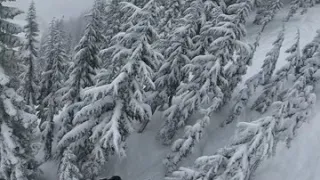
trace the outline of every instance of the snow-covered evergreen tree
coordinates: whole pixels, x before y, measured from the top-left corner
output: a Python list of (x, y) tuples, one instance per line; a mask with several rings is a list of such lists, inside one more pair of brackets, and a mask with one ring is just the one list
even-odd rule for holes
[(273, 47), (266, 55), (266, 57), (262, 66), (260, 72), (254, 75), (246, 81), (244, 86), (240, 91), (235, 98), (235, 102), (228, 118), (222, 125), (228, 124), (232, 122), (242, 113), (244, 109), (247, 105), (249, 100), (252, 96), (256, 90), (257, 87), (263, 85), (267, 82), (268, 82), (272, 75), (279, 57), (280, 49), (284, 40), (284, 30), (285, 32), (284, 26), (278, 35), (277, 38), (273, 43)]
[(304, 62), (304, 60), (312, 57), (318, 50), (320, 46), (320, 30), (317, 30), (317, 34), (313, 40), (311, 41), (313, 42), (308, 43), (302, 50), (302, 59)]
[(101, 33), (100, 24), (100, 14), (98, 10), (99, 5), (97, 0), (94, 5), (92, 11), (91, 9), (90, 18), (91, 18), (85, 31), (84, 35), (75, 49), (75, 54), (73, 60), (74, 61), (73, 65), (70, 69), (71, 72), (68, 79), (65, 84), (57, 93), (62, 94), (62, 101), (65, 105), (65, 107), (61, 113), (57, 117), (57, 122), (60, 122), (61, 126), (57, 134), (58, 140), (60, 140), (72, 127), (72, 121), (74, 117), (75, 112), (77, 112), (81, 106), (79, 102), (81, 101), (80, 94), (83, 88), (94, 86), (95, 82), (94, 76), (96, 75), (96, 70), (100, 67), (101, 61), (98, 56), (100, 43), (103, 42), (103, 37)]
[(107, 1), (106, 8), (106, 28), (104, 31), (106, 42), (107, 43), (105, 48), (107, 48), (111, 46), (111, 40), (114, 36), (115, 35), (121, 31), (122, 26), (124, 22), (123, 14), (121, 10), (121, 7), (120, 2), (124, 1), (122, 0), (109, 0), (111, 1)]
[[(1, 133), (0, 137), (1, 141), (0, 148), (1, 156), (0, 165), (0, 178), (5, 179), (19, 180), (24, 179), (26, 180), (34, 178), (38, 175), (37, 164), (34, 160), (35, 153), (32, 147), (32, 142), (34, 139), (34, 134), (37, 123), (37, 119), (35, 115), (28, 113), (30, 109), (24, 102), (22, 97), (17, 94), (14, 89), (7, 86), (7, 84), (10, 80), (5, 74), (1, 73), (2, 78), (0, 87), (1, 89), (0, 100), (1, 98), (0, 106), (2, 107), (0, 112), (2, 121), (1, 124)], [(2, 72), (4, 70), (1, 68)]]
[(309, 8), (315, 5), (316, 1), (314, 0), (292, 0), (290, 3), (290, 9), (288, 14), (285, 20), (288, 21), (295, 15), (300, 8), (302, 8), (301, 12), (299, 13), (302, 14), (303, 14), (307, 12), (308, 8)]
[(286, 53), (290, 53), (290, 55), (286, 58), (287, 64), (277, 71), (275, 75), (270, 82), (266, 85), (265, 86), (262, 93), (257, 99), (254, 103), (252, 107), (255, 107), (255, 109), (262, 113), (266, 111), (271, 104), (276, 101), (279, 100), (279, 96), (286, 86), (289, 80), (295, 77), (297, 77), (303, 64), (302, 57), (301, 58), (300, 39), (300, 34), (298, 30), (295, 43), (288, 49), (287, 48)]
[(252, 96), (256, 89), (260, 85), (261, 79), (261, 73), (258, 73), (253, 76), (246, 81), (244, 86), (240, 91), (235, 98), (235, 101), (229, 116), (227, 120), (223, 122), (222, 126), (229, 124), (238, 118), (244, 110), (246, 107), (248, 102)]
[(64, 81), (68, 76), (67, 71), (68, 73), (69, 66), (71, 62), (71, 60), (69, 54), (67, 53), (68, 47), (68, 38), (67, 34), (65, 30), (65, 25), (64, 17), (61, 18), (56, 21), (56, 25), (57, 37), (60, 39), (56, 41), (59, 43), (57, 45), (58, 49), (59, 49), (57, 53), (61, 54), (61, 56), (60, 58), (64, 59), (64, 62), (62, 68), (63, 68), (62, 71), (64, 74), (64, 79), (63, 77)]
[(40, 81), (40, 80), (42, 76), (43, 75), (41, 75), (44, 70), (46, 66), (45, 55), (46, 50), (46, 46), (47, 42), (46, 44), (47, 36), (48, 36), (47, 33), (43, 32), (41, 38), (40, 37), (39, 47), (37, 63), (34, 65), (36, 65), (36, 69), (37, 69), (36, 73), (38, 77), (37, 80)]
[(79, 94), (81, 89), (87, 87), (93, 86), (95, 83), (94, 77), (96, 74), (96, 70), (101, 64), (100, 60), (98, 56), (99, 50), (99, 45), (103, 40), (103, 36), (101, 33), (101, 15), (98, 10), (98, 2), (96, 2), (90, 14), (90, 20), (86, 28), (85, 32), (78, 45), (75, 47), (74, 64), (71, 68), (71, 73), (69, 78), (67, 82), (66, 81), (67, 86), (62, 88), (62, 91), (66, 92), (63, 99), (68, 100), (75, 102), (79, 100), (80, 94)]
[(276, 65), (278, 59), (280, 54), (280, 50), (282, 46), (282, 44), (284, 40), (284, 34), (285, 29), (283, 28), (280, 33), (279, 33), (277, 38), (276, 41), (273, 42), (273, 48), (266, 54), (266, 58), (262, 66), (262, 70), (261, 75), (262, 73), (261, 80), (261, 85), (265, 85), (266, 84), (270, 81), (275, 69)]
[(255, 18), (254, 23), (260, 25), (264, 25), (270, 22), (274, 17), (278, 11), (282, 8), (283, 4), (280, 0), (268, 0), (263, 2), (264, 4), (258, 8), (260, 9), (257, 10), (257, 14)]
[(73, 153), (71, 149), (66, 149), (68, 150), (64, 151), (63, 157), (61, 160), (59, 167), (59, 180), (81, 180), (83, 176), (82, 175), (79, 168), (78, 168), (76, 164), (77, 162), (77, 158)]
[(49, 160), (52, 156), (52, 144), (54, 137), (54, 122), (53, 120), (56, 108), (54, 107), (58, 104), (56, 103), (55, 103), (53, 97), (48, 97), (47, 108), (46, 106), (44, 117), (46, 119), (40, 119), (43, 121), (41, 125), (40, 123), (41, 136), (41, 140), (43, 148), (44, 154), (43, 161), (45, 161)]
[[(182, 96), (180, 104), (185, 106), (180, 112), (191, 114), (198, 109), (203, 117), (200, 117), (193, 126), (187, 126), (183, 137), (175, 141), (172, 146), (172, 151), (164, 161), (165, 165), (169, 173), (178, 167), (180, 161), (191, 153), (194, 146), (201, 138), (210, 119), (211, 114), (217, 110), (229, 97), (236, 86), (241, 80), (241, 76), (245, 74), (247, 64), (248, 66), (251, 56), (251, 47), (239, 40), (245, 35), (244, 24), (249, 12), (252, 7), (252, 1), (246, 1), (230, 5), (226, 9), (227, 14), (219, 15), (217, 25), (210, 22), (204, 26), (201, 33), (206, 35), (203, 41), (201, 38), (200, 44), (204, 42), (208, 42), (208, 46), (203, 46), (204, 54), (195, 56), (192, 60), (190, 64), (185, 66), (187, 72), (192, 72), (193, 78), (188, 82), (182, 83), (177, 94)], [(179, 116), (180, 120), (179, 124), (184, 123), (186, 116)], [(238, 54), (239, 56), (234, 61), (232, 54)], [(217, 12), (223, 10), (220, 6)], [(225, 66), (231, 63), (235, 63), (229, 66)]]
[(46, 105), (50, 100), (49, 96), (53, 98), (56, 105), (54, 112), (57, 112), (61, 105), (59, 101), (60, 101), (59, 97), (54, 95), (58, 90), (62, 87), (65, 80), (65, 69), (68, 57), (65, 52), (64, 48), (64, 44), (61, 27), (61, 20), (52, 20), (50, 28), (50, 33), (47, 38), (46, 45), (46, 65), (45, 72), (41, 73), (43, 74), (41, 83), (41, 87), (39, 100), (40, 104), (39, 111), (39, 115), (38, 115), (40, 119), (46, 119), (44, 113), (45, 115), (45, 110), (48, 106)]
[(0, 10), (1, 14), (0, 18), (1, 30), (0, 29), (1, 36), (0, 40), (1, 52), (0, 75), (0, 112), (1, 120), (0, 127), (1, 131), (0, 136), (1, 141), (0, 146), (0, 152), (1, 156), (0, 161), (0, 179), (21, 180), (33, 179), (36, 177), (37, 169), (34, 159), (34, 153), (35, 153), (31, 147), (32, 142), (37, 119), (35, 115), (28, 113), (30, 109), (25, 103), (22, 97), (18, 95), (12, 87), (10, 82), (12, 79), (7, 72), (12, 71), (8, 68), (4, 69), (4, 64), (8, 60), (6, 55), (7, 53), (12, 54), (19, 43), (19, 39), (16, 35), (23, 30), (17, 25), (10, 21), (23, 12), (13, 7), (10, 7), (5, 4), (7, 0), (2, 0), (0, 3)]
[(60, 110), (61, 104), (61, 96), (58, 95), (57, 91), (63, 87), (65, 79), (65, 68), (67, 60), (67, 56), (65, 52), (64, 47), (62, 36), (62, 32), (60, 26), (61, 21), (57, 21), (53, 20), (51, 24), (49, 38), (48, 36), (46, 51), (46, 68), (42, 78), (41, 85), (40, 95), (39, 99), (38, 116), (41, 119), (40, 128), (42, 132), (42, 139), (44, 143), (45, 159), (51, 158), (52, 154), (53, 128), (54, 129), (53, 119), (54, 115)]
[(302, 0), (295, 0), (291, 1), (291, 4), (289, 12), (286, 18), (286, 21), (289, 21), (291, 17), (293, 17), (294, 14), (296, 14), (297, 10), (300, 8)]
[[(210, 2), (198, 0), (191, 3), (190, 7), (186, 9), (184, 19), (188, 20), (185, 27), (180, 28), (184, 29), (194, 34), (187, 34), (186, 38), (195, 39), (195, 41), (188, 41), (191, 43), (191, 47), (188, 47), (186, 57), (195, 63), (190, 62), (183, 67), (184, 68), (179, 69), (179, 74), (183, 73), (187, 75), (191, 74), (191, 69), (188, 68), (190, 67), (194, 68), (192, 70), (197, 73), (197, 78), (199, 75), (202, 71), (195, 71), (201, 69), (205, 61), (201, 62), (205, 57), (211, 57), (211, 59), (206, 58), (207, 61), (212, 60), (213, 56), (207, 56), (203, 55), (205, 46), (209, 46), (204, 42), (209, 40), (209, 36), (207, 37), (208, 34), (199, 34), (205, 25), (210, 26), (209, 24), (214, 22), (207, 22), (205, 18), (207, 14), (204, 8), (205, 2), (209, 3)], [(192, 83), (185, 83), (179, 82), (176, 92), (170, 92), (176, 94), (179, 102), (174, 104), (164, 111), (164, 115), (166, 119), (159, 133), (160, 140), (165, 144), (170, 144), (178, 128), (184, 126), (185, 121), (189, 118), (200, 103), (200, 92), (198, 89), (194, 89), (194, 91), (190, 91), (188, 95), (182, 93), (184, 92), (179, 92), (182, 85), (186, 86)], [(215, 7), (217, 8), (212, 11), (220, 11), (219, 7)], [(155, 82), (160, 83), (162, 77)], [(167, 94), (168, 97), (175, 95), (173, 94)], [(211, 3), (211, 7), (215, 5), (214, 3)], [(174, 87), (166, 86), (170, 89)], [(206, 91), (205, 87), (203, 90)], [(167, 64), (165, 62), (164, 66)], [(195, 87), (195, 84), (192, 85)]]
[(187, 1), (183, 0), (174, 0), (170, 1), (163, 1), (163, 5), (162, 3), (163, 9), (163, 18), (162, 16), (159, 25), (159, 33), (161, 37), (165, 38), (171, 32), (172, 32), (177, 25), (178, 23), (178, 21), (182, 16), (183, 11), (184, 13), (185, 3)]
[(109, 71), (109, 76), (110, 74), (114, 74), (116, 73), (112, 71), (117, 71), (117, 67), (122, 65), (117, 64), (117, 62), (113, 62), (111, 58), (112, 56), (112, 50), (108, 49), (116, 44), (117, 44), (117, 39), (113, 37), (117, 35), (119, 32), (127, 30), (126, 29), (126, 28), (131, 26), (131, 22), (127, 22), (127, 13), (125, 13), (122, 9), (121, 2), (126, 2), (128, 1), (120, 0), (111, 0), (107, 2), (105, 24), (106, 24), (106, 28), (102, 31), (105, 36), (105, 44), (99, 55), (102, 60), (102, 63), (103, 67)]
[[(117, 35), (114, 35), (110, 41), (111, 46), (104, 49), (100, 51), (100, 56), (103, 61), (104, 67), (107, 71), (103, 70), (102, 76), (107, 77), (103, 79), (106, 79), (110, 84), (110, 81), (114, 79), (115, 75), (117, 75), (124, 64), (124, 63), (119, 56), (116, 61), (112, 60), (115, 45), (118, 44), (119, 37), (118, 36), (118, 35), (122, 34), (117, 32), (120, 31), (127, 31), (127, 30), (135, 25), (140, 23), (138, 19), (139, 18), (132, 18), (130, 14), (123, 9), (123, 3), (126, 3), (126, 1), (121, 2), (118, 0), (113, 0), (113, 5), (109, 7), (114, 9), (110, 12), (114, 12), (115, 19), (117, 19), (115, 22), (112, 17), (111, 21), (114, 21), (116, 27), (112, 27), (113, 31), (114, 33), (118, 33)], [(159, 12), (159, 8), (155, 8), (148, 10), (153, 13), (150, 13), (150, 19), (159, 19), (158, 12)], [(145, 5), (144, 1), (137, 0), (139, 1), (134, 0), (130, 2), (136, 6), (136, 7), (140, 8), (140, 5)], [(157, 26), (160, 22), (152, 20), (153, 22), (151, 23), (153, 27)], [(124, 43), (129, 45), (131, 44), (129, 41), (128, 43)], [(113, 28), (118, 27), (118, 29), (113, 29)], [(156, 62), (159, 64), (160, 66), (160, 62)], [(135, 3), (140, 4), (136, 5)], [(103, 78), (98, 78), (101, 79)]]
[[(50, 71), (51, 68), (52, 70), (53, 56), (54, 56), (52, 51), (54, 48), (54, 40), (55, 24), (55, 20), (52, 20), (49, 29), (49, 33), (44, 41), (45, 41), (44, 47), (43, 48), (45, 52), (44, 53), (44, 57), (41, 59), (46, 62), (44, 63), (46, 66), (44, 69), (44, 71)], [(42, 80), (40, 83), (40, 94), (38, 100), (39, 104), (38, 111), (38, 116), (40, 119), (44, 119), (45, 114), (44, 110), (46, 106), (47, 108), (47, 104), (43, 104), (43, 101), (48, 94), (50, 93), (50, 89), (52, 84), (51, 79), (51, 77), (47, 76), (46, 78), (46, 73), (41, 73), (41, 76)]]
[[(258, 8), (256, 17), (255, 18), (254, 23), (262, 26), (256, 37), (256, 39), (254, 43), (253, 52), (254, 53), (259, 45), (262, 34), (264, 31), (266, 27), (274, 18), (276, 14), (283, 6), (283, 5), (282, 1), (278, 0), (270, 0), (266, 1), (263, 1), (263, 3), (256, 7)], [(253, 53), (252, 56), (253, 58)]]
[[(225, 40), (226, 42), (224, 46), (216, 45), (220, 48), (217, 48), (214, 53), (219, 53), (225, 64), (225, 68), (224, 73), (227, 80), (229, 84), (222, 89), (224, 93), (223, 104), (229, 101), (234, 90), (241, 81), (243, 75), (245, 75), (247, 70), (247, 66), (251, 65), (252, 57), (253, 59), (254, 50), (251, 46), (247, 44), (242, 42), (243, 37), (246, 36), (246, 31), (244, 27), (247, 21), (249, 14), (252, 9), (254, 4), (252, 0), (237, 0), (236, 3), (232, 4), (226, 8), (226, 12), (227, 16), (221, 16), (222, 21), (219, 27), (220, 29), (220, 36), (224, 33), (229, 33), (226, 29), (232, 29), (236, 36), (229, 35), (229, 39)], [(231, 21), (236, 27), (229, 27), (224, 29), (225, 25), (229, 26)], [(221, 37), (217, 41), (222, 44)]]
[(6, 51), (10, 51), (10, 52), (14, 51), (12, 47), (17, 47), (20, 43), (20, 39), (15, 35), (17, 34), (21, 32), (22, 32), (22, 28), (19, 26), (15, 24), (9, 22), (4, 19), (13, 19), (18, 15), (22, 13), (19, 9), (11, 7), (6, 6), (2, 3), (7, 2), (7, 0), (2, 0), (1, 3), (1, 11), (3, 15), (2, 17), (1, 15), (1, 19), (3, 26), (4, 30), (0, 30), (3, 35), (3, 37), (1, 37), (1, 49), (3, 52), (4, 53)]
[[(161, 54), (154, 50), (151, 45), (157, 39), (157, 34), (153, 25), (157, 21), (150, 14), (157, 5), (155, 1), (150, 0), (142, 9), (130, 3), (123, 3), (123, 8), (131, 14), (130, 18), (138, 23), (131, 27), (125, 32), (120, 33), (114, 38), (118, 38), (118, 43), (112, 47), (113, 51), (112, 61), (122, 60), (124, 64), (114, 78), (110, 83), (100, 80), (96, 87), (88, 88), (84, 93), (84, 97), (82, 102), (87, 104), (76, 114), (72, 122), (74, 128), (64, 135), (58, 143), (58, 150), (70, 146), (79, 160), (81, 171), (85, 171), (85, 178), (95, 177), (98, 169), (103, 165), (111, 154), (115, 153), (121, 156), (125, 156), (125, 141), (127, 136), (133, 129), (133, 123), (149, 121), (152, 115), (150, 106), (145, 103), (146, 94), (144, 90), (145, 87), (155, 87), (152, 80), (154, 72), (157, 68), (159, 60), (162, 58)], [(88, 167), (93, 170), (87, 171)]]
[[(192, 56), (190, 57), (191, 62), (182, 69), (189, 74), (192, 73), (193, 77), (189, 82), (182, 83), (178, 88), (177, 95), (178, 102), (167, 109), (164, 113), (166, 117), (166, 121), (160, 131), (160, 138), (164, 144), (170, 144), (178, 128), (183, 127), (188, 118), (198, 109), (205, 117), (199, 119), (195, 126), (199, 124), (206, 124), (201, 121), (206, 121), (212, 112), (216, 111), (223, 103), (225, 99), (231, 92), (238, 80), (242, 73), (240, 71), (242, 64), (246, 64), (250, 54), (250, 47), (239, 40), (245, 35), (245, 32), (243, 24), (252, 6), (250, 1), (242, 3), (231, 5), (225, 10), (228, 14), (221, 14), (223, 9), (210, 1), (194, 1), (186, 11), (188, 12), (187, 17), (197, 22), (194, 30), (196, 35), (194, 38), (196, 48), (191, 50)], [(226, 68), (228, 73), (224, 70), (226, 65), (234, 61), (233, 56), (234, 53), (242, 54), (242, 58), (237, 59), (238, 63), (231, 67)], [(177, 152), (180, 155), (185, 153)], [(209, 10), (210, 14), (204, 10)], [(207, 8), (212, 6), (213, 9)], [(203, 105), (208, 107), (202, 108)], [(200, 130), (198, 127), (194, 129)], [(233, 83), (228, 82), (229, 80)], [(210, 105), (208, 106), (209, 101)]]
[(96, 19), (93, 21), (95, 21), (94, 25), (97, 33), (97, 36), (101, 36), (99, 38), (99, 41), (97, 45), (99, 49), (110, 47), (110, 41), (108, 41), (105, 35), (106, 35), (109, 28), (112, 27), (108, 24), (108, 15), (109, 15), (107, 11), (108, 4), (106, 0), (95, 0), (94, 3), (92, 10), (91, 8), (91, 12), (87, 17), (89, 18), (88, 21), (93, 23), (92, 20), (92, 19)]
[(37, 39), (39, 31), (38, 23), (36, 21), (36, 12), (35, 3), (32, 1), (30, 6), (29, 9), (26, 21), (27, 21), (27, 25), (24, 28), (25, 35), (26, 37), (26, 41), (23, 46), (21, 50), (23, 61), (24, 66), (25, 64), (25, 69), (22, 75), (21, 76), (22, 82), (20, 91), (22, 95), (26, 101), (26, 103), (32, 107), (36, 105), (37, 89), (36, 81), (35, 64), (36, 59), (37, 61), (38, 55), (38, 50), (37, 45), (38, 41)]
[[(74, 45), (73, 47), (74, 43), (73, 45), (73, 38), (71, 33), (68, 33), (66, 40), (66, 50), (65, 50), (67, 55), (70, 57), (72, 57), (74, 52), (73, 49)], [(69, 58), (71, 62), (71, 60), (73, 58)]]
[(165, 49), (163, 53), (165, 57), (166, 61), (162, 65), (158, 71), (155, 76), (155, 80), (156, 90), (151, 98), (152, 98), (151, 107), (154, 112), (158, 107), (163, 106), (167, 104), (171, 107), (173, 98), (176, 93), (179, 86), (183, 81), (187, 80), (189, 75), (181, 69), (188, 63), (190, 63), (190, 57), (192, 57), (192, 50), (197, 48), (196, 47), (191, 39), (196, 35), (195, 32), (192, 20), (188, 20), (183, 17), (180, 19), (180, 23), (176, 25), (176, 29), (168, 34), (168, 39), (164, 42), (169, 46)]
[(299, 77), (302, 72), (301, 71), (302, 67), (305, 63), (306, 59), (310, 58), (318, 51), (320, 43), (320, 32), (318, 29), (317, 35), (312, 42), (307, 44), (302, 50), (302, 54), (300, 54), (300, 49), (299, 44), (300, 40), (300, 36), (299, 31), (297, 35), (296, 41), (286, 52), (291, 54), (287, 58), (288, 63), (283, 67), (277, 71), (276, 75), (269, 84), (266, 85), (263, 92), (253, 104), (252, 108), (262, 113), (264, 113), (268, 108), (274, 101), (279, 100), (280, 96), (283, 92), (285, 87), (285, 83), (287, 83), (290, 79)]
[[(164, 34), (162, 38), (168, 38), (161, 43), (165, 44), (163, 52), (166, 60), (155, 77), (156, 80), (157, 94), (156, 100), (153, 101), (153, 109), (156, 109), (160, 105), (162, 106), (167, 103), (171, 107), (173, 96), (175, 95), (180, 83), (188, 79), (189, 75), (188, 73), (182, 70), (182, 67), (188, 63), (190, 63), (190, 59), (194, 57), (202, 47), (198, 44), (193, 42), (193, 39), (200, 40), (198, 38), (201, 32), (195, 32), (202, 26), (201, 12), (205, 16), (207, 21), (211, 21), (217, 18), (220, 12), (220, 8), (216, 8), (219, 4), (208, 1), (203, 2), (199, 1), (193, 3), (188, 1), (175, 0), (168, 2), (164, 2), (164, 7), (167, 7), (164, 13), (164, 16), (159, 24), (160, 32)], [(187, 15), (182, 17), (182, 13)], [(207, 22), (208, 27), (211, 26)], [(201, 14), (195, 14), (199, 12)], [(185, 8), (189, 6), (186, 10)]]

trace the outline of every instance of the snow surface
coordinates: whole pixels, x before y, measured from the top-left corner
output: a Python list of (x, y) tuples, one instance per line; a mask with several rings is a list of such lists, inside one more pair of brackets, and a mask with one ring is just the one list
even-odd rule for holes
[[(278, 149), (275, 157), (263, 162), (255, 174), (255, 180), (317, 180), (320, 175), (320, 122), (318, 121), (320, 113), (306, 123), (298, 130), (298, 135), (294, 140), (290, 149), (280, 145)], [(109, 162), (102, 171), (102, 176), (120, 175), (125, 180), (164, 180), (164, 167), (162, 163), (163, 158), (168, 154), (171, 148), (161, 145), (156, 138), (161, 125), (164, 121), (160, 113), (156, 113), (143, 134), (133, 133), (128, 140), (127, 157), (121, 160), (117, 157), (111, 158)], [(221, 129), (220, 124), (229, 114), (229, 109), (225, 107), (224, 111), (216, 114), (211, 118), (211, 122), (206, 131), (207, 132), (201, 142), (195, 147), (194, 152), (188, 159), (183, 161), (183, 166), (192, 166), (195, 159), (200, 156), (214, 154), (216, 150), (228, 144), (235, 130), (236, 122)], [(320, 6), (318, 5), (313, 8), (309, 9), (308, 13), (302, 16), (298, 14), (293, 17), (286, 25), (285, 38), (278, 63), (277, 64), (277, 69), (286, 63), (284, 59), (287, 55), (283, 52), (292, 45), (294, 41), (297, 29), (300, 28), (301, 38), (301, 47), (312, 40), (316, 33), (316, 29), (320, 29), (320, 17), (319, 19)], [(263, 34), (257, 51), (253, 60), (253, 65), (249, 68), (245, 80), (259, 71), (266, 54), (272, 47), (272, 43), (281, 29), (281, 20), (287, 15), (288, 9), (281, 10), (272, 22), (266, 28)], [(261, 26), (256, 26), (251, 23), (254, 17), (252, 17), (247, 26), (249, 38), (247, 37), (248, 42), (253, 42)], [(245, 112), (240, 117), (240, 121), (250, 121), (256, 119), (259, 115)], [(319, 102), (316, 109), (320, 107), (320, 102)], [(182, 134), (177, 135), (179, 138)], [(320, 91), (316, 94), (320, 95)]]

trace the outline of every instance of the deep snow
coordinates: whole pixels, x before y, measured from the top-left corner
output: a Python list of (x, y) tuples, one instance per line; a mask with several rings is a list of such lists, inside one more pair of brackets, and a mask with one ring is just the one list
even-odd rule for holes
[[(320, 114), (312, 118), (309, 123), (305, 123), (299, 131), (298, 136), (294, 140), (290, 149), (280, 145), (275, 157), (264, 162), (257, 171), (254, 179), (259, 180), (316, 180), (320, 173), (320, 155), (318, 155), (320, 151), (320, 122), (317, 120)], [(160, 180), (164, 179), (164, 168), (162, 160), (170, 150), (170, 148), (162, 145), (155, 139), (163, 121), (160, 113), (157, 113), (147, 127), (143, 134), (133, 133), (128, 140), (127, 158), (121, 159), (113, 157), (105, 167), (102, 176), (120, 175), (125, 180)], [(236, 122), (223, 128), (219, 127), (220, 123), (229, 115), (229, 109), (225, 107), (224, 111), (216, 114), (211, 119), (211, 123), (206, 131), (206, 135), (196, 147), (193, 154), (186, 160), (182, 161), (184, 166), (192, 166), (194, 160), (198, 157), (204, 155), (211, 155), (218, 149), (228, 144), (230, 139), (234, 133)], [(284, 51), (291, 46), (295, 39), (297, 28), (300, 28), (301, 38), (301, 47), (312, 40), (316, 33), (316, 29), (320, 29), (320, 5), (310, 9), (307, 14), (302, 15), (296, 14), (286, 25), (285, 39), (277, 66), (278, 68), (285, 64), (285, 59), (286, 55)], [(263, 34), (258, 48), (253, 60), (253, 65), (249, 68), (245, 79), (252, 76), (259, 71), (266, 54), (271, 48), (272, 44), (281, 28), (281, 21), (288, 11), (286, 8), (281, 10), (272, 22), (266, 28)], [(252, 24), (253, 16), (247, 26), (248, 42), (253, 42), (260, 27)], [(257, 114), (253, 114), (247, 111), (239, 118), (242, 121), (250, 121), (257, 118)], [(318, 103), (317, 109), (320, 107), (320, 103)], [(320, 95), (320, 92), (316, 94)]]

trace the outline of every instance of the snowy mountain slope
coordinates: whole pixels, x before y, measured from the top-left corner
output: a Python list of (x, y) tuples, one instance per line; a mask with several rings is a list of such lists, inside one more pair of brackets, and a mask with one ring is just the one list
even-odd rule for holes
[[(264, 162), (258, 169), (255, 176), (255, 180), (265, 180), (269, 179), (278, 180), (315, 180), (319, 179), (320, 173), (319, 169), (320, 167), (320, 156), (318, 155), (320, 150), (320, 126), (318, 109), (320, 108), (320, 103), (319, 101), (315, 107), (315, 115), (298, 130), (298, 134), (296, 138), (289, 149), (282, 145), (278, 147), (278, 150), (276, 156)], [(287, 24), (287, 30), (294, 31), (294, 27), (298, 27), (301, 32), (301, 44), (302, 46), (312, 39), (315, 34), (315, 31), (320, 28), (320, 21), (319, 17), (320, 7), (318, 6), (310, 9), (308, 13), (300, 18), (295, 18)], [(283, 61), (279, 61), (278, 67), (283, 64)], [(317, 92), (317, 96), (320, 96), (320, 92), (318, 88)], [(288, 36), (288, 37), (292, 35), (291, 31)]]
[[(255, 180), (267, 180), (271, 179), (276, 180), (318, 180), (320, 175), (320, 156), (318, 152), (320, 151), (320, 122), (319, 120), (320, 116), (318, 112), (309, 122), (304, 124), (298, 132), (298, 135), (294, 141), (289, 149), (283, 145), (279, 146), (276, 156), (266, 161), (260, 166), (255, 174)], [(320, 103), (318, 102), (315, 110), (320, 109)], [(320, 93), (318, 90), (318, 96)]]
[[(163, 121), (159, 113), (154, 116), (153, 120), (148, 126), (146, 130), (143, 134), (132, 134), (128, 140), (127, 158), (120, 160), (116, 157), (110, 160), (103, 171), (102, 176), (120, 175), (123, 179), (156, 180), (164, 179), (164, 168), (162, 164), (162, 160), (170, 150), (169, 148), (161, 145), (156, 139), (157, 133)], [(319, 166), (317, 158), (311, 156), (312, 152), (317, 152), (320, 137), (316, 135), (320, 130), (317, 126), (316, 117), (311, 120), (310, 124), (305, 124), (301, 129), (296, 139), (292, 144), (292, 148), (289, 150), (280, 146), (277, 156), (267, 161), (261, 166), (256, 174), (256, 180), (273, 179), (304, 179), (308, 176), (299, 177), (297, 173), (304, 174), (300, 171), (306, 169), (302, 168), (312, 164), (312, 170), (316, 170)], [(223, 147), (228, 143), (234, 132), (235, 123), (222, 128), (218, 127), (227, 115), (228, 117), (229, 109), (225, 107), (224, 111), (217, 114), (212, 117), (211, 123), (207, 129), (207, 133), (200, 143), (195, 149), (193, 154), (187, 160), (183, 161), (183, 165), (187, 166), (191, 165), (196, 158), (202, 155), (208, 155), (212, 154), (219, 148)], [(283, 52), (293, 43), (297, 28), (299, 28), (301, 33), (301, 47), (312, 40), (316, 32), (320, 27), (320, 19), (316, 16), (320, 11), (320, 7), (316, 6), (308, 11), (308, 13), (302, 16), (298, 15), (294, 16), (286, 25), (285, 39), (277, 66), (277, 69), (287, 62), (283, 61), (287, 55)], [(261, 66), (267, 51), (270, 50), (272, 44), (281, 27), (281, 21), (287, 13), (287, 9), (282, 9), (273, 21), (266, 28), (262, 36), (260, 44), (253, 60), (253, 65), (249, 68), (245, 79), (257, 73)], [(248, 41), (252, 43), (260, 27), (251, 24), (252, 20), (248, 24)], [(240, 118), (241, 121), (248, 121), (253, 120), (258, 116), (250, 113), (244, 113)], [(317, 176), (312, 176), (313, 172), (309, 170), (310, 178), (305, 180), (313, 180)], [(304, 141), (307, 137), (309, 141)], [(292, 167), (287, 165), (292, 163)], [(311, 140), (313, 144), (309, 143)]]

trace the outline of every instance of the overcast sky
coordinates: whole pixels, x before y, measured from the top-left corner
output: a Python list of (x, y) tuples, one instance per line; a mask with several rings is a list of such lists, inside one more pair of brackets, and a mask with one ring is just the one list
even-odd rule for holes
[[(72, 16), (76, 16), (78, 15), (85, 10), (90, 8), (92, 4), (93, 0), (34, 0), (36, 4), (37, 12), (38, 15), (40, 20), (43, 21), (49, 22), (53, 17), (60, 17), (64, 16), (67, 18)], [(32, 0), (16, 0), (13, 4), (17, 5), (19, 8), (26, 12), (28, 8), (31, 1)]]

